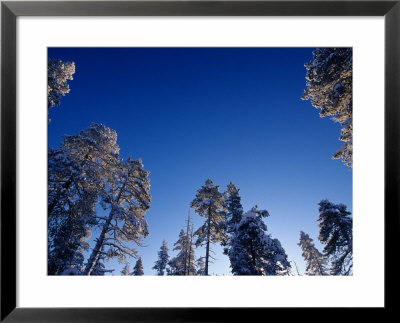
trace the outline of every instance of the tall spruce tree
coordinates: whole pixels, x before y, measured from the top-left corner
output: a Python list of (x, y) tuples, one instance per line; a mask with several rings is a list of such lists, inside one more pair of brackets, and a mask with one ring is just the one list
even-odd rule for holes
[(156, 270), (158, 275), (161, 276), (163, 276), (166, 270), (166, 269), (169, 259), (167, 242), (164, 240), (161, 247), (160, 246), (160, 250), (158, 253), (158, 259), (155, 263), (155, 265), (151, 268), (155, 270)]
[(143, 258), (139, 257), (135, 265), (133, 270), (132, 275), (136, 276), (140, 276), (144, 275), (144, 273), (142, 259)]
[(191, 202), (191, 206), (195, 211), (196, 213), (205, 218), (205, 223), (193, 234), (198, 237), (195, 246), (205, 245), (206, 250), (205, 261), (205, 275), (209, 274), (210, 244), (214, 243), (222, 242), (225, 238), (224, 229), (224, 222), (225, 218), (224, 211), (224, 195), (219, 190), (219, 186), (214, 185), (211, 179), (207, 179), (204, 185), (197, 191), (195, 199)]
[(241, 221), (243, 213), (243, 208), (241, 204), (241, 198), (239, 194), (240, 190), (236, 187), (234, 183), (230, 182), (227, 187), (225, 194), (225, 199), (224, 203), (225, 209), (225, 223), (224, 227), (226, 235), (224, 240), (221, 243), (224, 248), (224, 254), (228, 255), (229, 251), (232, 237), (236, 229), (237, 224)]
[(102, 206), (109, 211), (109, 215), (99, 219), (101, 231), (84, 270), (84, 275), (90, 275), (94, 265), (102, 247), (107, 247), (108, 258), (112, 258), (117, 257), (120, 262), (125, 261), (127, 256), (134, 257), (138, 251), (127, 244), (134, 242), (137, 245), (142, 246), (141, 240), (148, 235), (148, 224), (145, 218), (145, 213), (150, 207), (151, 197), (149, 191), (150, 189), (149, 172), (143, 169), (143, 165), (141, 159), (135, 160), (128, 158), (126, 161), (119, 164), (118, 169), (114, 176), (108, 183), (107, 191), (104, 191), (102, 197)]
[(327, 269), (326, 271), (327, 262), (326, 257), (318, 251), (309, 235), (301, 231), (300, 234), (300, 240), (298, 244), (302, 250), (302, 255), (306, 262), (306, 275), (327, 275)]
[(352, 119), (352, 48), (317, 48), (313, 53), (313, 60), (305, 65), (307, 71), (306, 80), (306, 89), (302, 98), (304, 100), (311, 100), (312, 105), (316, 108), (320, 110), (320, 117), (331, 116), (334, 121), (340, 123), (342, 127), (339, 139), (345, 144), (333, 155), (333, 159), (341, 159), (347, 166), (352, 167), (353, 142), (352, 137), (353, 130)]
[(287, 259), (287, 256), (278, 239), (272, 239), (270, 235), (266, 234), (267, 227), (261, 219), (270, 215), (266, 210), (258, 210), (256, 205), (248, 212), (243, 215), (232, 238), (231, 245), (228, 255), (230, 259), (232, 271), (233, 275), (283, 275), (288, 274), (288, 269), (290, 268), (290, 264)]
[(319, 237), (319, 241), (325, 245), (323, 252), (328, 257), (331, 259), (331, 275), (352, 275), (353, 261), (353, 247), (352, 224), (351, 212), (347, 211), (347, 207), (343, 204), (334, 204), (326, 200), (322, 200), (319, 204), (319, 217), (318, 219), (320, 231)]

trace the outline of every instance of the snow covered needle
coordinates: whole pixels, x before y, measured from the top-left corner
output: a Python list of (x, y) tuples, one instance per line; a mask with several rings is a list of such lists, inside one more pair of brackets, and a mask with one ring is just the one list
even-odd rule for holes
[(302, 255), (306, 262), (306, 275), (327, 275), (326, 267), (327, 263), (326, 257), (318, 251), (309, 235), (301, 231), (300, 234), (300, 240), (298, 244), (301, 248), (303, 252)]
[(64, 62), (61, 60), (53, 59), (49, 59), (48, 64), (48, 108), (60, 105), (60, 101), (61, 97), (70, 92), (69, 84), (66, 82), (69, 80), (73, 80), (73, 75), (75, 72), (75, 62)]
[(353, 150), (352, 131), (352, 48), (318, 48), (313, 53), (313, 60), (305, 65), (307, 71), (306, 80), (306, 87), (302, 100), (310, 100), (315, 108), (320, 109), (320, 117), (331, 116), (333, 121), (341, 123), (342, 128), (339, 140), (344, 142), (343, 146), (336, 151), (332, 158), (335, 159), (341, 159), (345, 165), (352, 167), (352, 154)]
[(287, 259), (287, 256), (278, 239), (272, 239), (270, 235), (266, 234), (267, 228), (262, 218), (270, 215), (266, 210), (258, 210), (256, 205), (251, 210), (244, 214), (240, 222), (236, 225), (236, 229), (231, 241), (231, 247), (228, 253), (231, 263), (232, 273), (235, 275), (283, 275), (288, 274), (288, 270), (291, 266)]

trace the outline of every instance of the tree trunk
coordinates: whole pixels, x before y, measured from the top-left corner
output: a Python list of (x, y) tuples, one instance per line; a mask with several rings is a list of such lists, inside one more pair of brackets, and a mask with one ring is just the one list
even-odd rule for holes
[(100, 251), (104, 242), (104, 239), (109, 226), (113, 217), (113, 212), (112, 209), (104, 225), (101, 233), (98, 239), (90, 257), (84, 271), (84, 275), (90, 275), (91, 272), (97, 260)]
[(189, 245), (189, 256), (188, 269), (189, 267), (188, 271), (188, 275), (190, 275), (191, 261), (192, 244), (193, 230), (193, 228), (190, 236)]
[(187, 263), (188, 251), (189, 235), (188, 237), (189, 225), (189, 216), (187, 222), (187, 227), (185, 241), (185, 249), (184, 266), (184, 271), (185, 275), (188, 275), (188, 268)]
[(251, 239), (250, 241), (250, 247), (251, 251), (252, 261), (254, 267), (255, 273), (254, 273), (256, 276), (257, 272), (256, 260), (255, 251), (253, 246), (253, 242)]
[[(98, 256), (103, 245), (105, 236), (112, 220), (114, 215), (113, 208), (112, 208), (110, 212), (109, 216), (104, 224), (102, 231), (98, 239), (86, 266), (84, 271), (84, 275), (90, 275), (91, 272), (96, 262)], [(123, 191), (125, 190), (126, 180), (123, 185), (118, 195), (118, 197), (116, 203), (118, 205), (120, 201)]]

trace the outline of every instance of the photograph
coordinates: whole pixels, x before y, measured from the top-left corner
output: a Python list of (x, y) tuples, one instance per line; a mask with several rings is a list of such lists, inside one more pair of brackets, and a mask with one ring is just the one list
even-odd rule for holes
[(396, 245), (392, 240), (399, 235), (399, 111), (400, 0), (366, 1), (349, 0), (283, 1), (268, 0), (252, 1), (34, 1), (6, 0), (1, 4), (1, 136), (2, 140), (1, 203), (1, 322), (39, 321), (54, 322), (162, 322), (237, 321), (238, 315), (267, 317), (271, 311), (375, 309), (381, 319), (383, 310), (397, 310), (391, 291), (397, 280), (389, 261)]
[(353, 49), (348, 47), (47, 47), (47, 276), (353, 276)]

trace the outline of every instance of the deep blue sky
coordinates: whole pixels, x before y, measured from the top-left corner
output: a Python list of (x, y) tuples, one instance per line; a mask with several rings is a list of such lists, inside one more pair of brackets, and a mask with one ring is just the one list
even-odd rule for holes
[[(150, 236), (144, 240), (148, 247), (138, 249), (143, 258), (145, 274), (155, 274), (152, 268), (163, 239), (167, 240), (171, 255), (176, 254), (171, 249), (185, 223), (190, 203), (206, 179), (210, 178), (224, 190), (231, 180), (241, 189), (242, 203), (246, 211), (256, 204), (272, 214), (265, 221), (272, 236), (279, 239), (291, 260), (295, 261), (302, 273), (304, 264), (298, 244), (300, 229), (310, 234), (318, 247), (318, 202), (325, 197), (336, 203), (345, 203), (352, 212), (352, 171), (340, 161), (330, 158), (341, 145), (339, 139), (340, 125), (326, 118), (320, 118), (318, 112), (309, 102), (300, 100), (305, 86), (305, 63), (312, 59), (312, 48), (147, 48), (101, 49), (53, 48), (48, 50), (49, 57), (75, 62), (76, 72), (70, 84), (70, 93), (63, 97), (60, 106), (50, 110), (49, 147), (58, 147), (64, 134), (75, 134), (86, 128), (93, 122), (102, 123), (117, 131), (121, 157), (142, 158), (145, 168), (150, 171), (152, 203), (146, 217), (149, 223)], [(229, 274), (229, 261), (216, 245), (216, 262), (210, 265), (210, 273)], [(196, 229), (203, 220), (191, 210)], [(119, 275), (122, 266), (113, 262), (108, 265), (116, 270)], [(196, 252), (196, 258), (205, 254), (200, 247)], [(131, 270), (135, 261), (131, 260)]]

